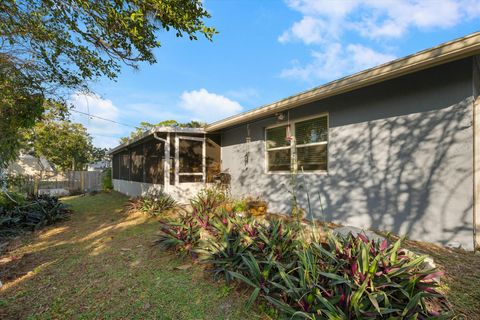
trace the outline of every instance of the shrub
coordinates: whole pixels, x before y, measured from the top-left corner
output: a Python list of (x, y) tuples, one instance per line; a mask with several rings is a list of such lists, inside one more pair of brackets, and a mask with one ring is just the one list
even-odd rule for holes
[(8, 238), (20, 234), (25, 230), (35, 230), (47, 225), (50, 225), (64, 219), (68, 218), (70, 211), (67, 206), (59, 201), (58, 198), (46, 195), (42, 195), (9, 208), (0, 207), (0, 238)]
[(228, 200), (228, 196), (225, 190), (221, 189), (217, 187), (206, 187), (199, 192), (194, 198), (190, 200), (190, 203), (193, 211), (198, 213), (205, 214), (213, 214), (217, 213)]
[(181, 214), (179, 218), (174, 221), (166, 222), (168, 221), (160, 221), (162, 235), (155, 241), (162, 249), (172, 249), (183, 255), (189, 254), (196, 258), (196, 254), (194, 251), (200, 239), (200, 229), (196, 221), (189, 214)]
[(162, 222), (162, 235), (158, 242), (165, 248), (173, 248), (180, 253), (188, 253), (211, 266), (211, 270), (215, 276), (222, 276), (228, 281), (236, 279), (253, 288), (248, 302), (249, 306), (260, 297), (272, 305), (283, 315), (294, 318), (321, 319), (372, 319), (377, 318), (400, 319), (424, 319), (436, 316), (426, 308), (426, 299), (443, 298), (437, 291), (438, 283), (432, 280), (440, 274), (434, 269), (424, 269), (423, 264), (425, 257), (407, 254), (401, 247), (401, 239), (392, 245), (385, 241), (369, 241), (364, 235), (339, 237), (329, 234), (321, 239), (314, 236), (306, 239), (302, 225), (297, 221), (292, 222), (279, 219), (261, 222), (248, 215), (239, 216), (226, 204), (233, 203), (226, 196), (212, 191), (202, 191), (192, 202), (192, 212), (184, 214), (174, 222)]
[(102, 174), (102, 186), (104, 191), (108, 191), (113, 190), (112, 172), (112, 168), (108, 168), (104, 170)]
[(130, 201), (129, 208), (130, 211), (140, 211), (148, 214), (152, 216), (158, 216), (169, 210), (175, 209), (179, 206), (177, 201), (167, 194), (160, 191), (156, 191), (148, 194), (142, 197), (135, 198)]

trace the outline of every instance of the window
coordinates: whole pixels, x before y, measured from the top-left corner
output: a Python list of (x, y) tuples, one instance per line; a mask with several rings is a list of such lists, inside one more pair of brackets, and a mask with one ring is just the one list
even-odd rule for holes
[(290, 172), (291, 170), (298, 171), (327, 171), (328, 132), (328, 117), (326, 115), (304, 120), (300, 120), (289, 125), (278, 126), (266, 129), (266, 146), (267, 168), (267, 172)]
[(290, 171), (291, 165), (291, 147), (290, 142), (287, 138), (288, 134), (288, 126), (280, 126), (272, 128), (266, 130), (266, 139), (267, 157), (267, 161), (268, 171)]
[(327, 116), (322, 117), (298, 122), (295, 123), (295, 135), (297, 158), (297, 170), (310, 171), (322, 170), (327, 171), (327, 153), (328, 129)]
[(192, 140), (196, 138), (179, 138), (179, 183), (190, 182), (202, 182), (203, 178), (203, 138), (197, 138), (200, 140)]

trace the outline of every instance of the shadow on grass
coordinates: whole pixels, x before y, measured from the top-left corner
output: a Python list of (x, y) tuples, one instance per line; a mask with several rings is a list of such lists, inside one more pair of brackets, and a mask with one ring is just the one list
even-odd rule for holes
[(177, 258), (152, 246), (157, 236), (158, 226), (155, 220), (139, 214), (127, 215), (122, 209), (128, 198), (116, 193), (64, 198), (65, 202), (72, 205), (74, 211), (70, 220), (45, 229), (15, 241), (7, 254), (0, 258), (0, 279), (3, 283), (0, 293), (0, 319), (32, 318), (36, 319), (57, 318), (110, 318), (214, 319), (238, 319), (259, 317), (243, 309), (244, 298), (233, 291), (224, 289), (221, 284), (206, 279), (201, 267), (193, 266), (187, 270), (175, 270), (176, 267), (185, 263)]

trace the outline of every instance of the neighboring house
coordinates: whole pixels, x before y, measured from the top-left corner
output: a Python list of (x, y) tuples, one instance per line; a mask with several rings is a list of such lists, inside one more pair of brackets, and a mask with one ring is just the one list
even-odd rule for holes
[(102, 171), (110, 167), (111, 164), (110, 161), (106, 160), (101, 160), (87, 165), (87, 171)]
[(31, 155), (25, 154), (21, 154), (17, 160), (9, 165), (6, 171), (7, 174), (15, 175), (32, 176), (48, 176), (56, 174), (56, 171), (53, 165), (46, 158), (42, 157), (36, 157)]
[(269, 211), (288, 214), (292, 207), (292, 192), (296, 193), (298, 204), (308, 212), (309, 203), (315, 218), (344, 224), (404, 234), (414, 239), (443, 244), (458, 242), (466, 249), (473, 249), (480, 220), (479, 210), (480, 126), (479, 110), (480, 106), (480, 32), (460, 39), (372, 68), (268, 105), (216, 122), (194, 132), (180, 132), (174, 128), (156, 128), (131, 142), (112, 149), (114, 188), (129, 195), (138, 195), (154, 188), (160, 188), (183, 200), (207, 182), (214, 181), (215, 174), (208, 176), (208, 172), (229, 172), (231, 193), (237, 197), (252, 195), (268, 200)]

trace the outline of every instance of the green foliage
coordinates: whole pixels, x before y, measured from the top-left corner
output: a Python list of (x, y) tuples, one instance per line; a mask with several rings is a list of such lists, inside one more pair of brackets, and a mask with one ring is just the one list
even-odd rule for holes
[(37, 119), (39, 119), (44, 110), (43, 105), (43, 95), (39, 89), (31, 84), (31, 80), (20, 71), (14, 64), (9, 61), (3, 61), (0, 53), (0, 152), (0, 169), (7, 167), (10, 162), (16, 159), (23, 142), (23, 130), (32, 127)]
[(192, 202), (192, 213), (182, 215), (178, 221), (162, 223), (162, 237), (157, 241), (165, 248), (172, 248), (183, 253), (187, 252), (209, 265), (213, 274), (224, 277), (228, 281), (237, 279), (251, 287), (252, 291), (247, 304), (250, 305), (259, 298), (275, 307), (282, 315), (295, 318), (318, 319), (368, 319), (381, 318), (398, 319), (444, 318), (448, 315), (437, 315), (428, 309), (426, 303), (427, 299), (444, 299), (437, 291), (439, 284), (433, 279), (441, 274), (436, 270), (424, 267), (424, 256), (409, 254), (401, 248), (401, 239), (395, 243), (369, 241), (364, 235), (340, 237), (329, 234), (326, 240), (320, 242), (315, 236), (307, 243), (302, 236), (302, 226), (296, 222), (277, 220), (259, 222), (252, 217), (236, 215), (234, 211), (225, 210), (225, 197), (214, 190), (203, 190)]
[[(24, 145), (24, 135), (23, 130), (32, 128), (44, 111), (43, 103), (47, 98), (62, 101), (74, 90), (88, 91), (88, 84), (93, 80), (104, 77), (115, 80), (123, 63), (136, 69), (141, 62), (155, 63), (154, 49), (161, 46), (157, 36), (160, 32), (173, 30), (177, 37), (187, 36), (191, 40), (196, 40), (199, 35), (203, 35), (210, 41), (216, 32), (214, 28), (206, 26), (203, 20), (210, 17), (201, 0), (147, 0), (143, 1), (127, 0), (114, 1), (108, 0), (68, 0), (64, 1), (4, 0), (0, 4), (0, 170), (18, 157), (19, 151)], [(84, 159), (78, 159), (78, 154), (73, 158), (83, 164)], [(69, 158), (71, 167), (76, 166)], [(70, 165), (62, 162), (61, 167)]]
[(102, 187), (104, 191), (108, 191), (113, 190), (112, 172), (112, 168), (108, 168), (104, 170), (102, 174)]
[(136, 67), (139, 62), (156, 63), (153, 50), (161, 45), (157, 38), (158, 31), (173, 29), (177, 37), (187, 36), (192, 40), (196, 40), (199, 33), (210, 39), (216, 31), (212, 28), (205, 26), (203, 19), (210, 17), (200, 0), (157, 0), (135, 1), (129, 0), (113, 1), (71, 0), (63, 1), (7, 0), (0, 3), (0, 27), (3, 46), (0, 52), (1, 57), (10, 60), (34, 82), (46, 88), (53, 84), (68, 87), (86, 86), (86, 81), (105, 76), (114, 79), (119, 72), (121, 63)]
[(201, 215), (208, 214), (214, 214), (218, 212), (227, 201), (228, 197), (227, 193), (223, 190), (217, 187), (206, 187), (201, 190), (194, 198), (189, 201), (193, 211), (193, 215), (197, 214)]
[(172, 249), (183, 255), (189, 254), (196, 257), (194, 250), (200, 240), (200, 229), (197, 223), (191, 215), (185, 214), (181, 214), (177, 220), (173, 222), (161, 221), (161, 229), (162, 233), (156, 242), (161, 248), (168, 249)]
[(165, 120), (155, 124), (147, 122), (140, 122), (140, 126), (136, 127), (134, 131), (130, 133), (130, 137), (124, 137), (120, 138), (120, 143), (126, 143), (130, 140), (142, 135), (144, 133), (156, 127), (170, 127), (175, 126), (183, 128), (198, 128), (205, 127), (206, 123), (195, 121), (191, 121), (187, 123), (181, 123), (175, 120)]
[(47, 121), (36, 124), (33, 131), (32, 144), (35, 154), (46, 158), (59, 168), (63, 170), (82, 170), (92, 159), (92, 154), (93, 150), (92, 139), (83, 125), (66, 121)]
[(138, 197), (130, 201), (130, 210), (140, 211), (148, 214), (152, 216), (157, 216), (161, 215), (167, 211), (177, 208), (179, 206), (178, 202), (169, 195), (161, 191), (153, 191), (142, 197)]
[(6, 207), (0, 206), (0, 239), (3, 239), (20, 234), (25, 230), (35, 230), (45, 226), (67, 218), (70, 212), (66, 205), (59, 202), (58, 198), (45, 195), (42, 195), (25, 202), (13, 205), (9, 204)]
[[(276, 264), (279, 274), (267, 283), (268, 290), (260, 291), (264, 298), (288, 316), (310, 319), (366, 319), (387, 317), (392, 319), (403, 318), (414, 319), (434, 316), (426, 308), (425, 302), (427, 298), (441, 297), (436, 289), (440, 286), (432, 279), (440, 274), (436, 270), (423, 268), (424, 256), (410, 256), (400, 249), (401, 240), (392, 245), (382, 242), (368, 241), (364, 236), (355, 237), (337, 238), (331, 234), (327, 243), (315, 243), (299, 246), (296, 250), (296, 258)], [(250, 279), (259, 276), (249, 268), (249, 273), (243, 277), (236, 276), (257, 290), (259, 287), (257, 283), (248, 283), (244, 278)]]

